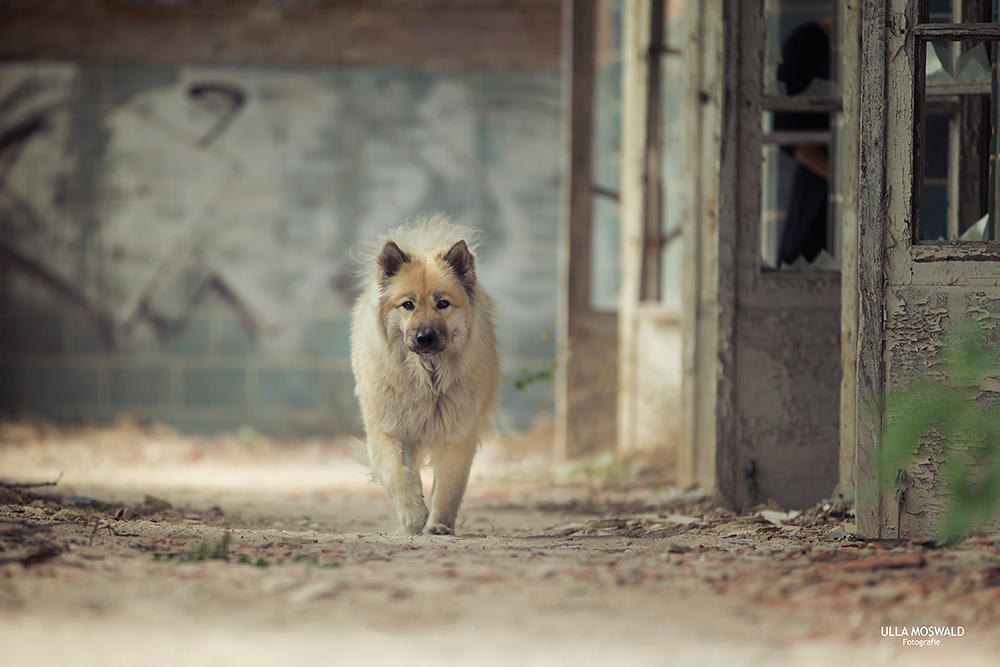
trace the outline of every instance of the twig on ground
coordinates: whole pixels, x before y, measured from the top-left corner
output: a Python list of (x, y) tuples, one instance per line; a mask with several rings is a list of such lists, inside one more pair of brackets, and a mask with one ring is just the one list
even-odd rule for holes
[(106, 529), (109, 533), (109, 535), (120, 537), (140, 537), (140, 535), (135, 533), (130, 533), (120, 532), (116, 530), (107, 522), (102, 522), (98, 521), (95, 525), (90, 538), (89, 546), (93, 545), (94, 538), (99, 531)]
[(33, 483), (16, 483), (0, 482), (0, 487), (16, 490), (33, 488), (51, 486), (57, 485), (64, 475), (61, 471), (57, 478), (53, 481)]
[(111, 534), (118, 537), (140, 537), (139, 533), (131, 533), (121, 532), (117, 530), (108, 523), (105, 523), (103, 527), (107, 529), (109, 532)]

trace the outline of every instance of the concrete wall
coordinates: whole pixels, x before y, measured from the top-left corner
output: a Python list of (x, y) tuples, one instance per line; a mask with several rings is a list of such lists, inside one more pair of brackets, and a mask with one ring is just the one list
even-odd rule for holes
[[(248, 425), (274, 431), (354, 431), (358, 424), (348, 363), (348, 309), (353, 298), (351, 247), (419, 213), (442, 210), (486, 231), (489, 240), (481, 256), (481, 278), (500, 301), (500, 335), (505, 372), (513, 376), (554, 357), (555, 264), (558, 208), (559, 81), (556, 72), (460, 71), (302, 66), (151, 65), (39, 62), (0, 62), (0, 246), (0, 411), (38, 413), (58, 419), (109, 419), (124, 411), (198, 430)], [(540, 382), (519, 393), (509, 380), (503, 389), (501, 426), (524, 427), (551, 401), (552, 387)]]

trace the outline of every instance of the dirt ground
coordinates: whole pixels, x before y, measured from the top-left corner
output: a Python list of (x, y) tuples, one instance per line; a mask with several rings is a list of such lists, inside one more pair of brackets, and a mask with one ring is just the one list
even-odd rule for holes
[[(58, 429), (40, 423), (0, 423), (0, 651), (8, 665), (399, 665), (761, 665), (928, 664), (995, 665), (1000, 639), (1000, 537), (976, 535), (954, 548), (857, 541), (850, 511), (827, 506), (788, 512), (776, 505), (745, 517), (714, 508), (699, 492), (674, 489), (656, 467), (608, 459), (558, 466), (543, 452), (544, 434), (492, 442), (479, 454), (455, 537), (397, 535), (393, 508), (383, 491), (368, 482), (341, 442), (270, 440), (248, 431), (223, 437), (199, 438), (125, 422), (110, 428)], [(937, 645), (905, 645), (920, 628), (949, 628)], [(59, 479), (55, 486), (20, 485)]]

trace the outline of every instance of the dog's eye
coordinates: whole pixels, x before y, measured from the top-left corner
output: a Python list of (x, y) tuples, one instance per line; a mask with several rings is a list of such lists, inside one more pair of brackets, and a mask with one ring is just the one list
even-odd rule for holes
[(414, 310), (415, 306), (413, 302), (408, 300), (402, 303), (401, 306), (404, 310), (410, 311)]
[(449, 307), (450, 306), (450, 302), (442, 299), (437, 302), (436, 307), (439, 309), (444, 309)]

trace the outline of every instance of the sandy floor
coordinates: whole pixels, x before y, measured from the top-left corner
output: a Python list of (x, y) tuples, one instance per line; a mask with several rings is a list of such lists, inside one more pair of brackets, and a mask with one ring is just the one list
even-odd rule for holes
[[(0, 644), (5, 665), (284, 665), (288, 664), (455, 665), (758, 665), (929, 664), (994, 665), (1000, 645), (1000, 545), (991, 536), (977, 536), (950, 550), (911, 544), (870, 544), (852, 539), (852, 517), (834, 508), (813, 508), (795, 516), (778, 508), (743, 518), (713, 508), (696, 493), (681, 493), (648, 469), (606, 460), (556, 467), (525, 440), (493, 443), (479, 455), (456, 537), (396, 536), (394, 511), (382, 490), (370, 484), (339, 442), (272, 442), (250, 433), (204, 440), (126, 424), (107, 429), (57, 430), (37, 425), (0, 424), (0, 480), (9, 484), (59, 479), (56, 487), (0, 487)], [(950, 627), (963, 636), (943, 636), (937, 646), (904, 646), (913, 628)]]

